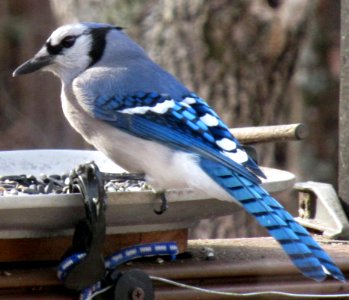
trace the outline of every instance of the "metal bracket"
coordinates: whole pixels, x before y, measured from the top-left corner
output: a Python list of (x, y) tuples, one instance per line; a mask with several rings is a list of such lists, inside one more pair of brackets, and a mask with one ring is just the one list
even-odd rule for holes
[(309, 182), (296, 183), (294, 188), (298, 191), (299, 199), (299, 216), (296, 220), (305, 227), (319, 231), (325, 236), (332, 239), (349, 239), (349, 223), (336, 192), (331, 184), (307, 181)]
[(104, 258), (102, 254), (102, 250), (106, 231), (106, 219), (105, 215), (106, 205), (106, 196), (103, 183), (103, 176), (94, 161), (77, 167), (72, 173), (70, 177), (72, 191), (78, 191), (82, 193), (85, 209), (86, 217), (77, 224), (74, 234), (72, 247), (65, 253), (64, 258), (74, 253), (86, 253), (83, 259), (68, 272), (64, 279), (64, 284), (67, 288), (79, 290), (89, 286), (102, 279), (105, 274)]

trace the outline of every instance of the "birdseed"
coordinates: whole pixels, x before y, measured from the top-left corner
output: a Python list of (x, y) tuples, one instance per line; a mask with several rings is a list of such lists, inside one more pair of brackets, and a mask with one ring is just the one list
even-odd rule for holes
[[(66, 194), (70, 193), (70, 179), (69, 174), (64, 174), (60, 175), (56, 174), (51, 175), (41, 174), (40, 176), (26, 175), (20, 175), (0, 176), (0, 196), (20, 196), (27, 195), (50, 194)], [(144, 180), (136, 179), (132, 179), (132, 174), (113, 174), (105, 173), (104, 187), (106, 192), (135, 192), (147, 190), (151, 190), (151, 188)]]

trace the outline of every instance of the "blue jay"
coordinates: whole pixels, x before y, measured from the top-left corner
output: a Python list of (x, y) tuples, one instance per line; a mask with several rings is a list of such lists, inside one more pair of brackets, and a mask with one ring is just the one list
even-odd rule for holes
[(259, 167), (230, 132), (227, 127), (211, 107), (197, 95), (189, 90), (173, 76), (151, 60), (142, 48), (125, 34), (122, 29), (108, 24), (94, 23), (79, 23), (60, 27), (54, 31), (37, 54), (14, 71), (14, 76), (33, 72), (39, 70), (51, 71), (61, 79), (62, 84), (61, 101), (64, 114), (73, 128), (83, 136), (85, 140), (101, 151), (128, 171), (145, 173), (147, 181), (157, 190), (189, 187), (203, 191), (208, 195), (218, 199), (237, 203), (258, 220), (280, 244), (294, 264), (304, 275), (318, 281), (324, 280), (327, 274), (341, 281), (345, 281), (345, 277), (329, 256), (308, 233), (284, 208), (261, 187), (259, 178), (264, 176)]

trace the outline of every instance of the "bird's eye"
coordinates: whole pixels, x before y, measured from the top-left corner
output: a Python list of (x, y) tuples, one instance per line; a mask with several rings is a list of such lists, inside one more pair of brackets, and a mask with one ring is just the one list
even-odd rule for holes
[(76, 36), (67, 36), (63, 39), (62, 39), (61, 43), (60, 43), (62, 47), (67, 48), (69, 48), (73, 46), (76, 40)]

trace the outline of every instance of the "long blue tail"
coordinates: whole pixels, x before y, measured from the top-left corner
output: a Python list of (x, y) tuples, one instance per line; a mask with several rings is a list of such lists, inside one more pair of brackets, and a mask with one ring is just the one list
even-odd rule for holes
[(266, 228), (269, 232), (280, 244), (295, 265), (305, 276), (318, 281), (324, 280), (328, 274), (341, 281), (345, 281), (345, 277), (330, 257), (319, 245), (302, 226), (298, 224), (290, 214), (273, 198), (261, 187), (257, 184), (237, 174), (228, 168), (220, 164), (207, 159), (201, 158), (200, 163), (203, 170), (216, 182), (221, 186), (251, 214), (256, 218), (260, 225)]

